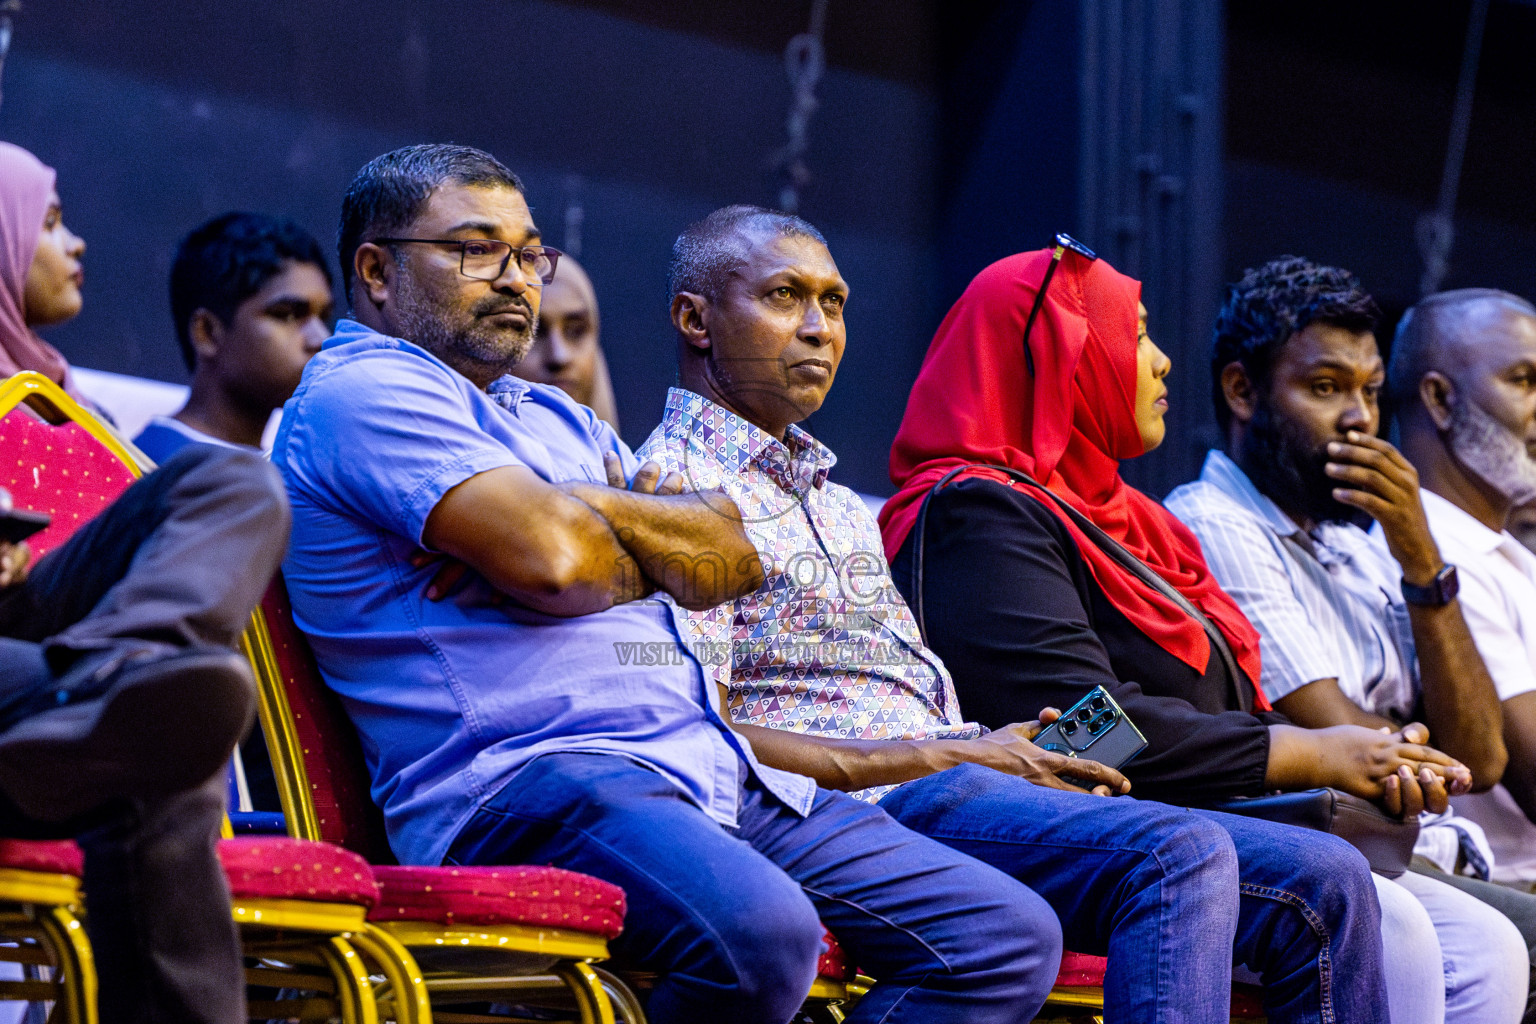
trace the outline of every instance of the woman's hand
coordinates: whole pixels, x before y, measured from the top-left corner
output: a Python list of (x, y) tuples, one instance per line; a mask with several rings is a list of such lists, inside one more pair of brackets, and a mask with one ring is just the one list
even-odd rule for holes
[(1472, 774), (1460, 762), (1427, 745), (1428, 729), (1417, 722), (1395, 733), (1373, 730), (1351, 724), (1309, 731), (1316, 761), (1316, 784), (1336, 788), (1365, 798), (1380, 801), (1388, 813), (1407, 819), (1425, 810), (1438, 813), (1447, 809), (1449, 797), (1470, 791)]

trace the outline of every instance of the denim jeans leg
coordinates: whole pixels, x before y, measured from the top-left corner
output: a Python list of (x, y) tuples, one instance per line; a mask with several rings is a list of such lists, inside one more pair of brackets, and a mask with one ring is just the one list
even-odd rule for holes
[(880, 802), (900, 823), (996, 867), (1040, 894), (1058, 914), (1069, 950), (1110, 956), (1105, 988), (1107, 1019), (1214, 1024), (1228, 1020), (1233, 937), (1238, 917), (1238, 870), (1232, 844), (1223, 830), (1192, 812), (1130, 799), (1108, 799), (1036, 786), (1024, 780), (974, 765), (964, 765), (899, 787)]
[(609, 945), (619, 962), (660, 975), (646, 1008), (653, 1024), (686, 1024), (709, 1019), (754, 1024), (783, 1024), (798, 1009), (814, 980), (822, 933), (814, 906), (795, 883), (758, 852), (713, 821), (661, 775), (618, 755), (558, 753), (535, 758), (484, 804), (459, 833), (446, 862), (459, 864), (549, 864), (591, 875), (623, 887), (628, 903), (624, 933)]
[(1445, 987), (1440, 946), (1433, 923), (1423, 905), (1407, 890), (1391, 879), (1372, 874), (1380, 908), (1385, 982), (1392, 1024), (1445, 1024)]
[(901, 826), (881, 809), (838, 792), (819, 791), (809, 818), (801, 819), (752, 782), (747, 787), (739, 834), (799, 882), (853, 961), (879, 980), (847, 1017), (850, 1024), (1006, 1024), (1033, 1019), (1055, 982), (1062, 950), (1060, 927), (1050, 906), (1038, 894), (994, 868)]
[(1445, 1013), (1447, 1024), (1516, 1024), (1524, 1013), (1529, 964), (1525, 943), (1514, 924), (1497, 910), (1462, 891), (1429, 876), (1408, 872), (1393, 881), (1409, 891), (1424, 907), (1433, 922), (1442, 952), (1446, 992)]
[(1373, 881), (1364, 858), (1347, 842), (1327, 834), (1248, 817), (1200, 811), (1230, 834), (1238, 857), (1242, 895), (1234, 956), (1263, 978), (1265, 1008), (1272, 1022), (1383, 1022), (1388, 1021), (1379, 910)]
[(1447, 874), (1426, 860), (1416, 857), (1410, 869), (1416, 873), (1428, 876), (1460, 890), (1487, 904), (1506, 916), (1520, 933), (1526, 945), (1531, 968), (1531, 983), (1528, 987), (1526, 1006), (1521, 1024), (1536, 1024), (1536, 895), (1512, 887), (1466, 877)]
[(622, 885), (630, 901), (624, 934), (611, 945), (618, 957), (662, 975), (647, 1008), (656, 1024), (707, 1020), (775, 1024), (789, 1020), (811, 987), (825, 919), (856, 960), (882, 981), (859, 1003), (849, 1022), (1002, 1024), (1031, 1019), (1054, 980), (1060, 953), (1059, 930), (1047, 905), (1008, 878), (896, 826), (881, 810), (839, 794), (819, 793), (810, 817), (801, 818), (751, 781), (744, 787), (737, 829), (724, 829), (692, 805), (663, 777), (621, 757), (601, 754), (552, 754), (527, 765), (469, 821), (449, 852), (450, 863), (552, 863)]

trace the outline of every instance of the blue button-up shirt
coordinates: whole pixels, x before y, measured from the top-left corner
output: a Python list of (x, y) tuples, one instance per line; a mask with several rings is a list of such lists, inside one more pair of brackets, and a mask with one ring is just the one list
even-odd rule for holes
[(295, 520), (285, 572), (297, 624), (310, 638), (322, 672), (357, 725), (395, 853), (406, 863), (439, 864), (465, 822), (524, 765), (542, 753), (579, 751), (622, 755), (660, 773), (720, 824), (734, 826), (744, 762), (779, 799), (804, 814), (815, 793), (811, 780), (757, 766), (749, 750), (720, 720), (670, 603), (656, 600), (628, 603), (600, 613), (566, 619), (491, 602), (489, 587), (478, 581), (456, 598), (434, 603), (423, 594), (434, 569), (410, 566), (429, 514), (445, 493), (471, 476), (504, 466), (525, 466), (549, 482), (604, 482), (603, 453), (617, 452), (630, 476), (637, 466), (633, 455), (606, 424), (555, 388), (503, 377), (484, 392), (420, 347), (345, 319), (309, 364), (285, 412), (272, 459), (284, 474)]

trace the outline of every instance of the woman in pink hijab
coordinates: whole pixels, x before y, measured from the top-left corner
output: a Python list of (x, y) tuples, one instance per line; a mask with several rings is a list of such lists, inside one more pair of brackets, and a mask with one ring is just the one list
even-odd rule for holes
[(54, 170), (20, 147), (0, 141), (0, 380), (23, 370), (39, 371), (74, 393), (67, 362), (58, 350), (38, 337), (33, 328), (60, 323), (78, 315), (82, 302), (84, 241), (64, 227)]

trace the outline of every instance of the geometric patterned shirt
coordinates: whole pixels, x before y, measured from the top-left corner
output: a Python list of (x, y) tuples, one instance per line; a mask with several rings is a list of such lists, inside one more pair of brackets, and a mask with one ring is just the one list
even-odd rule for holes
[[(893, 583), (876, 519), (854, 491), (826, 480), (836, 460), (832, 452), (798, 426), (789, 426), (785, 443), (699, 394), (673, 387), (662, 421), (636, 454), (682, 474), (688, 490), (723, 490), (740, 508), (747, 534), (761, 557), (765, 583), (755, 592), (704, 612), (688, 613), (699, 661), (713, 668), (726, 691), (729, 714), (737, 722), (842, 738), (903, 740), (976, 737), (981, 727), (962, 721), (951, 677), (938, 657), (924, 645), (914, 617)], [(853, 794), (874, 801), (895, 787), (883, 786)]]

